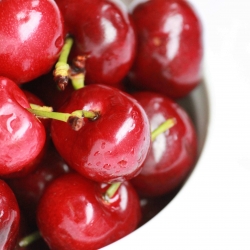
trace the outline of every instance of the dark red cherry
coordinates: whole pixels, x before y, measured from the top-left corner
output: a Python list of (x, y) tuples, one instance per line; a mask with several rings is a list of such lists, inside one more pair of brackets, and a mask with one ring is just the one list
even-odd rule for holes
[(69, 113), (78, 110), (92, 111), (97, 114), (95, 121), (84, 117), (84, 123), (82, 127), (79, 131), (75, 131), (66, 123), (54, 119), (51, 123), (51, 135), (55, 146), (61, 155), (69, 165), (71, 167), (88, 178), (101, 182), (109, 182), (127, 180), (132, 178), (140, 172), (142, 163), (147, 155), (150, 143), (150, 131), (148, 119), (143, 109), (134, 98), (119, 90), (105, 85), (93, 84), (75, 91), (59, 110), (60, 112)]
[(86, 84), (99, 83), (115, 86), (124, 78), (131, 66), (134, 58), (136, 41), (133, 26), (124, 4), (118, 1), (100, 0), (84, 0), (80, 1), (76, 0), (56, 0), (65, 20), (69, 33), (73, 35), (75, 39), (73, 49), (71, 56), (73, 57), (79, 55), (87, 55), (86, 66)]
[(52, 68), (58, 57), (64, 42), (64, 30), (62, 16), (57, 6), (53, 0), (11, 0), (13, 1), (3, 0), (0, 4), (1, 13), (0, 18), (0, 75), (7, 77), (18, 83), (22, 83), (27, 82), (41, 75), (46, 73)]
[(38, 207), (37, 218), (38, 226), (43, 237), (51, 249), (69, 250), (67, 249), (99, 249), (119, 239), (132, 232), (137, 226), (141, 216), (139, 200), (137, 194), (128, 182), (123, 182), (119, 188), (111, 198), (106, 199), (105, 194), (109, 185), (94, 182), (78, 174), (66, 174), (53, 181), (49, 187), (45, 191), (41, 199)]
[(148, 196), (156, 196), (168, 193), (179, 187), (185, 180), (192, 170), (197, 158), (197, 135), (193, 124), (187, 113), (175, 102), (163, 95), (151, 92), (138, 92), (133, 94), (134, 98), (141, 104), (148, 116), (152, 131), (159, 127), (162, 123), (168, 119), (174, 119), (174, 125), (166, 131), (158, 135), (151, 143), (150, 149), (146, 159), (143, 164), (142, 170), (139, 175), (132, 179), (131, 182), (139, 193)]
[(2, 180), (0, 180), (0, 248), (3, 250), (9, 250), (14, 249), (19, 232), (20, 220), (20, 212), (19, 207), (14, 194), (8, 185)]
[(31, 107), (23, 91), (19, 88), (17, 84), (5, 77), (0, 77), (0, 144), (0, 176), (7, 177), (21, 176), (30, 171), (31, 166), (43, 149), (45, 144), (46, 136), (45, 130), (43, 124), (32, 114), (26, 109)]
[(153, 1), (141, 1), (132, 8), (131, 13), (134, 23), (138, 41), (137, 52), (135, 60), (131, 71), (129, 77), (133, 85), (143, 89), (153, 90), (158, 92), (163, 93), (172, 98), (179, 98), (186, 95), (198, 85), (201, 79), (201, 72), (203, 52), (202, 33), (202, 28), (200, 20), (192, 5), (188, 1), (182, 0), (155, 0)]

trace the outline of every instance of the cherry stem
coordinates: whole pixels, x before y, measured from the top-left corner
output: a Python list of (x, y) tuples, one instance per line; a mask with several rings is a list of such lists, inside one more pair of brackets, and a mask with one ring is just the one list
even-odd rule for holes
[(77, 74), (71, 74), (70, 77), (72, 85), (75, 90), (77, 90), (84, 87), (85, 74), (83, 73), (79, 73)]
[(19, 241), (19, 246), (22, 247), (26, 247), (28, 246), (37, 240), (41, 238), (41, 235), (39, 231), (37, 231), (23, 238)]
[(56, 112), (48, 111), (48, 107), (44, 106), (45, 107), (34, 104), (30, 104), (31, 108), (27, 108), (27, 110), (38, 117), (43, 118), (49, 118), (69, 123), (72, 127), (74, 130), (78, 130), (82, 127), (83, 123), (82, 119), (85, 117), (86, 118), (93, 120), (94, 120), (100, 115), (96, 112), (92, 111), (81, 110), (77, 110), (71, 113)]
[(109, 199), (113, 197), (116, 192), (119, 188), (121, 184), (121, 182), (114, 182), (114, 184), (113, 182), (107, 190), (105, 194), (105, 197), (108, 197)]
[(159, 134), (163, 133), (175, 125), (176, 122), (174, 118), (169, 118), (171, 119), (168, 119), (160, 125), (154, 130), (151, 133), (151, 140), (154, 141), (158, 135), (161, 135)]
[(56, 62), (54, 73), (53, 71), (55, 81), (56, 81), (60, 89), (64, 90), (67, 84), (68, 84), (69, 72), (70, 67), (68, 63), (68, 57), (73, 44), (73, 38), (71, 37), (67, 37), (63, 47), (57, 63)]

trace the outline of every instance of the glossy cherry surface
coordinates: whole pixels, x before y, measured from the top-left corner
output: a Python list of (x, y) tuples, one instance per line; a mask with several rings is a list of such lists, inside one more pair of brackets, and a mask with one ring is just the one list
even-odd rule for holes
[(74, 92), (71, 97), (59, 110), (60, 112), (71, 113), (76, 110), (96, 111), (99, 115), (95, 121), (85, 118), (83, 127), (78, 131), (74, 131), (68, 124), (59, 121), (53, 120), (51, 124), (51, 136), (56, 148), (69, 166), (85, 176), (94, 180), (102, 182), (107, 182), (120, 181), (132, 178), (140, 172), (142, 164), (147, 154), (150, 143), (150, 129), (148, 119), (143, 109), (134, 98), (119, 90), (105, 85), (93, 84), (80, 89)]
[(0, 180), (0, 248), (3, 250), (9, 250), (14, 249), (15, 244), (18, 236), (20, 223), (20, 212), (19, 207), (13, 192), (12, 191), (8, 185), (2, 180)]
[(27, 82), (41, 75), (46, 73), (52, 68), (58, 57), (64, 42), (64, 28), (61, 14), (57, 6), (53, 0), (11, 0), (13, 1), (3, 0), (0, 4), (1, 13), (0, 18), (0, 75), (7, 77), (18, 83), (22, 83)]
[(74, 174), (67, 174), (56, 179), (46, 190), (40, 201), (37, 216), (38, 226), (43, 237), (51, 249), (69, 250), (88, 249), (98, 249), (113, 242), (130, 233), (137, 227), (140, 216), (140, 206), (138, 197), (131, 185), (127, 182), (122, 183), (118, 190), (111, 199), (105, 200), (104, 195), (109, 185), (94, 182), (76, 173)]
[(132, 10), (132, 18), (134, 22), (138, 40), (137, 52), (134, 64), (129, 76), (130, 79), (135, 86), (145, 89), (157, 91), (165, 94), (172, 98), (179, 98), (186, 95), (198, 85), (201, 78), (201, 72), (203, 52), (202, 33), (202, 29), (200, 20), (190, 3), (184, 0), (156, 0), (152, 1), (140, 1)]
[(166, 97), (157, 93), (149, 92), (138, 92), (133, 94), (145, 110), (148, 116), (152, 130), (156, 129), (161, 124), (168, 119), (173, 118), (175, 122), (174, 126), (169, 129), (165, 132), (158, 135), (155, 140), (151, 142), (151, 146), (146, 159), (143, 164), (142, 170), (139, 175), (131, 180), (137, 191), (142, 194), (148, 196), (156, 196), (165, 194), (177, 188), (182, 184), (193, 168), (197, 158), (197, 137), (195, 129), (191, 120), (186, 112), (177, 103)]
[(87, 55), (88, 57), (86, 63), (86, 84), (95, 83), (100, 83), (114, 86), (124, 78), (131, 66), (134, 58), (135, 50), (135, 43), (136, 43), (134, 30), (126, 9), (122, 2), (105, 0), (81, 0), (83, 1), (73, 0), (69, 1), (65, 0), (56, 0), (57, 3), (64, 17), (69, 33), (75, 37), (75, 45), (73, 49), (72, 56), (81, 55)]
[(32, 114), (25, 109), (30, 107), (29, 103), (25, 95), (17, 85), (17, 84), (5, 77), (0, 77), (0, 97), (1, 95), (0, 104), (1, 102), (0, 109), (0, 176), (5, 177), (16, 176), (20, 176), (25, 174), (29, 171), (31, 166), (44, 147), (46, 136), (45, 130), (43, 124)]

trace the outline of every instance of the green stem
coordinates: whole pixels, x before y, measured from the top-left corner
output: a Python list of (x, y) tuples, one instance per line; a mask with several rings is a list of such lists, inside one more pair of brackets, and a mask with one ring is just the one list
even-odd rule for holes
[(67, 122), (72, 128), (73, 129), (77, 131), (78, 130), (82, 127), (84, 123), (83, 119), (84, 117), (93, 120), (97, 119), (99, 117), (99, 113), (92, 111), (81, 110), (77, 110), (71, 113), (55, 112), (45, 110), (49, 107), (43, 107), (32, 104), (30, 104), (31, 108), (27, 108), (28, 111), (38, 117), (43, 118), (48, 118), (58, 120), (63, 122)]
[(175, 119), (173, 118), (169, 118), (171, 119), (168, 119), (158, 127), (154, 130), (151, 133), (151, 140), (154, 141), (158, 135), (161, 135), (159, 134), (163, 133), (169, 129), (174, 126), (175, 122)]
[(105, 196), (109, 198), (109, 199), (113, 197), (116, 192), (119, 188), (121, 184), (121, 182), (114, 182), (114, 184), (113, 182), (107, 190), (105, 194)]
[(52, 112), (53, 110), (53, 108), (48, 106), (41, 106), (36, 104), (30, 103), (31, 108), (34, 109), (39, 110), (48, 111)]
[(72, 85), (75, 90), (77, 90), (84, 87), (85, 74), (83, 73), (79, 73), (75, 75), (71, 75), (70, 77)]
[(60, 89), (65, 89), (66, 85), (67, 85), (69, 76), (69, 71), (70, 67), (68, 63), (68, 57), (73, 44), (73, 38), (71, 37), (67, 37), (63, 47), (57, 63), (56, 62), (54, 73), (53, 71), (55, 81), (56, 81)]
[(37, 240), (41, 238), (41, 235), (39, 231), (37, 231), (23, 238), (19, 241), (19, 246), (22, 247), (26, 247), (28, 246)]

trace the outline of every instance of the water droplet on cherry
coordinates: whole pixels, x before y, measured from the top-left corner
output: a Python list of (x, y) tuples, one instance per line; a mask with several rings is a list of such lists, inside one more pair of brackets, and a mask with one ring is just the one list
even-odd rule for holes
[(122, 168), (126, 168), (127, 162), (128, 161), (122, 160), (118, 162), (118, 165)]
[(111, 165), (110, 164), (106, 164), (102, 167), (108, 170), (112, 169), (111, 168)]
[(100, 152), (98, 151), (97, 150), (94, 154), (94, 156), (96, 156), (100, 155)]

